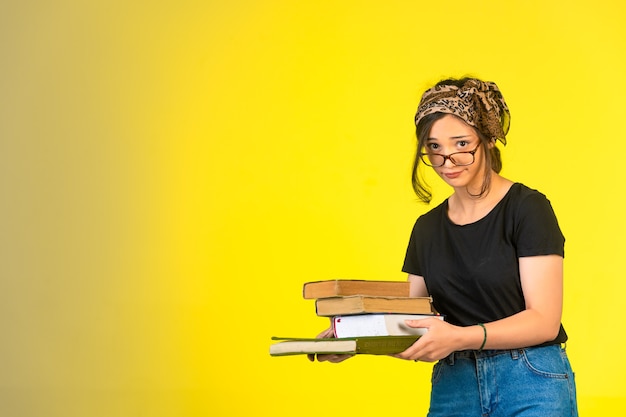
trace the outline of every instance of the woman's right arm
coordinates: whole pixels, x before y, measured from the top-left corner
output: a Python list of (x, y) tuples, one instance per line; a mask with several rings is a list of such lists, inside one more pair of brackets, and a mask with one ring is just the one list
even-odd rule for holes
[(410, 284), (410, 297), (428, 297), (429, 295), (425, 282), (424, 278), (421, 276), (410, 274), (408, 276), (408, 280)]
[[(316, 355), (311, 354), (307, 355), (309, 360), (313, 361), (317, 358), (318, 361), (322, 362), (327, 361), (333, 363), (338, 363), (343, 361), (355, 355), (350, 354), (318, 354)], [(331, 325), (331, 327), (325, 330), (316, 337), (318, 338), (334, 338), (334, 331)]]

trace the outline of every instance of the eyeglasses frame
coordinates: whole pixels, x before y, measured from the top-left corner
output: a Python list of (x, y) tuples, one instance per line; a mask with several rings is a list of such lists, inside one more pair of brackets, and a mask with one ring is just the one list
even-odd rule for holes
[[(475, 154), (478, 150), (482, 144), (478, 144), (475, 149), (471, 151), (467, 151), (455, 152), (447, 155), (434, 153), (429, 155), (434, 155), (444, 157), (443, 162), (439, 165), (433, 165), (426, 161), (424, 157), (428, 158), (428, 153), (424, 153), (420, 152), (419, 156), (424, 164), (430, 167), (436, 168), (444, 166), (448, 159), (454, 166), (469, 166), (475, 163)], [(472, 154), (472, 162), (468, 164), (458, 164), (454, 162), (453, 156), (460, 154)]]

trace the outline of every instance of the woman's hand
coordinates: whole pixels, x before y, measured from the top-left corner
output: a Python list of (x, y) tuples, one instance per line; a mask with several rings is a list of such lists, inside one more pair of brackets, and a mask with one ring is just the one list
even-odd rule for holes
[[(354, 355), (348, 354), (316, 354), (318, 355), (311, 354), (306, 355), (310, 361), (315, 361), (316, 357), (318, 361), (322, 362), (327, 361), (333, 363), (338, 363), (343, 361), (353, 356)], [(331, 326), (331, 328), (325, 330), (316, 336), (318, 338), (334, 338), (334, 331)]]
[(407, 326), (414, 328), (424, 328), (429, 330), (422, 336), (411, 346), (404, 351), (393, 356), (401, 359), (428, 362), (433, 362), (444, 358), (457, 349), (462, 339), (461, 335), (464, 331), (462, 327), (455, 326), (439, 319), (431, 318), (417, 320), (406, 320)]

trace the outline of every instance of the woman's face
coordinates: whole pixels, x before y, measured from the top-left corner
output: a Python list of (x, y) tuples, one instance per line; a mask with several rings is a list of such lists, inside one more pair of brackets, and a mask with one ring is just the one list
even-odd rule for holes
[(454, 115), (446, 115), (433, 123), (429, 136), (425, 142), (423, 152), (430, 161), (430, 165), (444, 165), (432, 167), (442, 179), (453, 188), (465, 188), (471, 190), (480, 189), (483, 179), (483, 164), (484, 157), (480, 141), (475, 129)]

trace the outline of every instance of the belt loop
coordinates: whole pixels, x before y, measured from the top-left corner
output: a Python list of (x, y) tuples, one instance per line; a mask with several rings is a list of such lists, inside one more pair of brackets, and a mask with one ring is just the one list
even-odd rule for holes
[(522, 352), (523, 352), (523, 349), (512, 349), (510, 352), (513, 360), (517, 360)]

